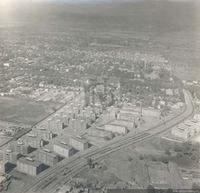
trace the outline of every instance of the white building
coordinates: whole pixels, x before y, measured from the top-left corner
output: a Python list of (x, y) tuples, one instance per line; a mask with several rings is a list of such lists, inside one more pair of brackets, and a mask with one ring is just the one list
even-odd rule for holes
[(116, 124), (111, 124), (113, 123), (109, 124), (106, 124), (105, 126), (105, 130), (117, 133), (122, 134), (126, 134), (128, 131), (127, 127), (118, 125)]

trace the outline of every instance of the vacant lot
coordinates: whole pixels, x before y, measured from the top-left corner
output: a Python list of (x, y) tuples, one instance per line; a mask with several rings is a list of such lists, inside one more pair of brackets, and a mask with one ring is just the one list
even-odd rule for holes
[(62, 105), (58, 103), (43, 102), (29, 101), (21, 99), (16, 99), (10, 98), (0, 97), (0, 121), (8, 122), (17, 123), (28, 125), (32, 125), (36, 123), (51, 113), (52, 113)]

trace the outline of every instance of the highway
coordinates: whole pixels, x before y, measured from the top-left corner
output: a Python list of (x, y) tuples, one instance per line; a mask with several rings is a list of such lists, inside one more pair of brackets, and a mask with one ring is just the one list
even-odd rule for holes
[(192, 115), (194, 111), (194, 106), (192, 100), (191, 94), (187, 91), (184, 90), (185, 99), (186, 103), (186, 110), (177, 116), (172, 118), (163, 124), (157, 126), (140, 133), (133, 136), (126, 136), (121, 139), (114, 139), (106, 145), (100, 148), (96, 147), (91, 148), (82, 152), (79, 152), (73, 156), (67, 159), (65, 159), (38, 175), (30, 184), (26, 184), (21, 190), (22, 193), (29, 192), (54, 192), (59, 186), (64, 184), (79, 173), (87, 168), (87, 158), (92, 158), (96, 162), (103, 160), (107, 156), (116, 151), (137, 143), (143, 142), (150, 139), (155, 136), (160, 135), (170, 129), (174, 126), (178, 124)]

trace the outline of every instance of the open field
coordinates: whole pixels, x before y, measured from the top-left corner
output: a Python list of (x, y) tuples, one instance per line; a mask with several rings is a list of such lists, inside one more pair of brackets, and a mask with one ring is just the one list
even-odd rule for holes
[(29, 101), (24, 100), (22, 99), (18, 99), (1, 97), (0, 100), (0, 121), (6, 122), (10, 122), (19, 124), (32, 125), (39, 121), (51, 113), (52, 113), (62, 105), (58, 103), (57, 103)]

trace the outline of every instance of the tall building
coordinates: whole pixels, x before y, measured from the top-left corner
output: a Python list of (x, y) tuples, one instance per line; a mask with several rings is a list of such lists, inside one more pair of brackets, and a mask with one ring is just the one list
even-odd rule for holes
[(53, 147), (53, 151), (59, 155), (63, 157), (69, 157), (73, 155), (74, 155), (75, 152), (73, 147), (72, 147), (68, 145), (67, 144), (67, 143), (61, 141), (59, 144), (59, 142), (54, 144)]
[(21, 155), (19, 152), (15, 152), (11, 150), (6, 150), (8, 151), (4, 152), (4, 161), (8, 161), (9, 163), (16, 164), (18, 159), (22, 156)]
[(38, 148), (43, 147), (45, 142), (44, 141), (41, 137), (39, 137), (31, 136), (33, 137), (25, 135), (23, 136), (22, 137), (18, 139), (18, 142), (22, 143), (26, 145), (29, 145), (34, 148)]
[(12, 149), (10, 150), (15, 151), (21, 153), (22, 155), (25, 154), (29, 154), (31, 152), (31, 148), (30, 145), (26, 145), (23, 143), (18, 142), (14, 142), (10, 144), (9, 145), (9, 149)]
[(20, 158), (17, 162), (17, 170), (23, 173), (25, 173), (29, 175), (35, 176), (42, 172), (45, 168), (43, 164), (41, 162), (34, 160), (31, 158), (25, 157)]
[(75, 137), (70, 137), (69, 144), (76, 149), (81, 151), (85, 150), (89, 148), (89, 142), (87, 140)]
[(59, 161), (59, 156), (56, 154), (47, 149), (38, 149), (36, 153), (36, 159), (41, 162), (47, 165), (52, 166), (58, 163)]

